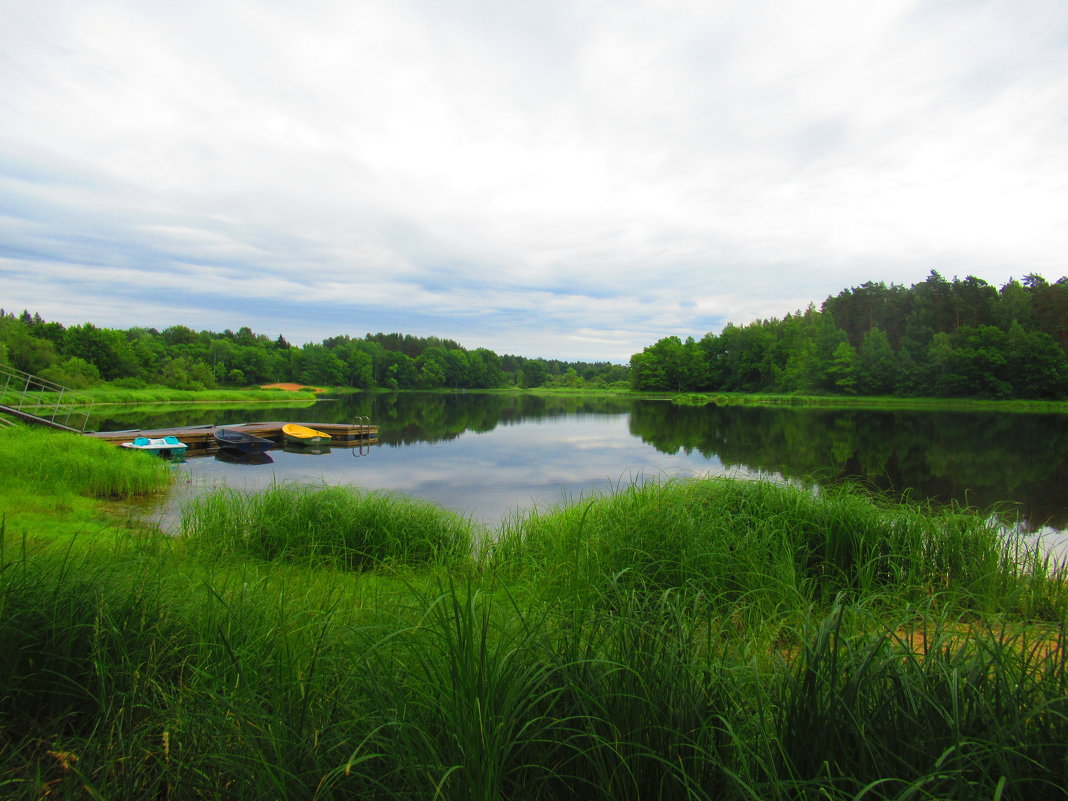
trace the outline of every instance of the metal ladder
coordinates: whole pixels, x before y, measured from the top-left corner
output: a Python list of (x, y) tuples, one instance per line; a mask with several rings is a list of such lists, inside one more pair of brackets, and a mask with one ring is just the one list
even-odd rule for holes
[(370, 453), (370, 443), (365, 440), (369, 437), (369, 429), (371, 424), (370, 417), (361, 415), (354, 416), (353, 425), (360, 428), (360, 432), (361, 436), (352, 447), (352, 455), (357, 458)]
[(6, 365), (0, 365), (0, 411), (30, 423), (81, 433), (85, 432), (94, 402), (89, 396), (75, 392), (63, 386)]

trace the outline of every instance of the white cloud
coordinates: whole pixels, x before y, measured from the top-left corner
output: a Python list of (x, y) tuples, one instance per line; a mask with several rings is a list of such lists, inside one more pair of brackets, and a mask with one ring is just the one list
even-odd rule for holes
[[(933, 267), (948, 275), (974, 273), (996, 284), (1031, 270), (1058, 277), (1068, 245), (1068, 118), (1068, 8), (1058, 2), (940, 2), (701, 3), (682, 0), (528, 4), (316, 1), (295, 5), (192, 2), (163, 7), (116, 0), (79, 3), (44, 0), (11, 8), (0, 41), (0, 300), (66, 321), (63, 284), (106, 325), (151, 324), (125, 302), (134, 284), (163, 324), (193, 322), (217, 330), (247, 324), (307, 340), (333, 335), (342, 323), (456, 338), (466, 344), (534, 355), (621, 359), (665, 334), (699, 335), (723, 322), (779, 316), (862, 280), (917, 282)], [(236, 307), (203, 299), (235, 297)], [(49, 281), (24, 280), (35, 269)]]

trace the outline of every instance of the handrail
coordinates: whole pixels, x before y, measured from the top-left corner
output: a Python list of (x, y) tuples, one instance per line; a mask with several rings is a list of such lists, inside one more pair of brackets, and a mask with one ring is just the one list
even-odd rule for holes
[[(73, 391), (59, 384), (7, 365), (0, 365), (0, 405), (29, 422), (82, 432), (86, 430), (94, 402), (91, 397)], [(80, 425), (75, 423), (80, 419)]]
[(352, 447), (352, 455), (357, 458), (370, 453), (370, 443), (367, 439), (370, 437), (371, 421), (369, 416), (359, 415), (354, 416), (352, 425), (360, 429), (360, 437)]

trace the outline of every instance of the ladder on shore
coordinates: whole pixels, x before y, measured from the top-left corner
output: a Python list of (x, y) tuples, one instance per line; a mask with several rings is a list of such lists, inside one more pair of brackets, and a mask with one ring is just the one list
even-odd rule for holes
[(0, 365), (0, 411), (29, 423), (84, 434), (94, 402), (89, 396), (78, 393), (58, 384), (6, 365)]

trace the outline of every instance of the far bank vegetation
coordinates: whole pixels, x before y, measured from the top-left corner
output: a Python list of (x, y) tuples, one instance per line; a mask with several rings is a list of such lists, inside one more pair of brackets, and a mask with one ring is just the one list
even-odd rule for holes
[(667, 336), (631, 357), (629, 366), (602, 362), (576, 362), (498, 354), (487, 348), (467, 349), (454, 340), (397, 333), (368, 333), (362, 338), (340, 335), (295, 347), (281, 335), (273, 338), (244, 327), (219, 333), (175, 325), (160, 331), (153, 328), (108, 329), (85, 323), (68, 327), (25, 311), (18, 315), (0, 309), (0, 362), (78, 390), (105, 382), (131, 391), (156, 384), (184, 391), (284, 383), (359, 389), (481, 389), (516, 388), (603, 389), (682, 393), (728, 392), (827, 395), (1059, 400), (1068, 398), (1068, 277), (1052, 283), (1034, 273), (996, 288), (973, 276), (948, 280), (933, 270), (926, 280), (912, 286), (868, 282), (826, 299), (821, 306), (743, 325), (727, 324), (720, 333), (706, 333), (701, 339)]

